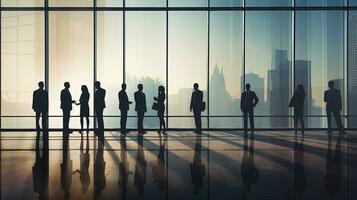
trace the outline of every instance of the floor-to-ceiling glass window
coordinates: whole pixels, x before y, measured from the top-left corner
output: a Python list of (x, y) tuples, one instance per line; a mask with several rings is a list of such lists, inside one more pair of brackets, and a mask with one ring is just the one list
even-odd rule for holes
[(348, 95), (347, 93), (348, 99), (348, 115), (350, 115), (348, 118), (348, 126), (352, 128), (356, 128), (357, 126), (357, 105), (353, 102), (357, 102), (357, 12), (355, 11), (351, 11), (350, 13), (349, 11), (348, 22), (348, 31), (347, 35), (348, 41), (348, 67), (347, 71), (348, 75), (348, 83), (347, 81), (348, 87)]

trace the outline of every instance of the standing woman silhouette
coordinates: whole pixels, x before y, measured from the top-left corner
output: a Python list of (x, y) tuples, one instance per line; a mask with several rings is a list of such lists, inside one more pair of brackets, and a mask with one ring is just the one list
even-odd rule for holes
[[(159, 86), (158, 89), (158, 97), (154, 97), (154, 100), (157, 101), (158, 106), (157, 107), (158, 115), (160, 123), (160, 128), (158, 132), (158, 133), (163, 132), (161, 133), (165, 133), (166, 128), (165, 125), (164, 115), (165, 109), (165, 101), (166, 97), (165, 94), (165, 90), (164, 86)], [(163, 126), (163, 131), (162, 129)]]
[(298, 129), (297, 127), (298, 123), (299, 120), (300, 122), (302, 135), (304, 135), (304, 105), (305, 95), (306, 97), (305, 91), (303, 85), (299, 84), (293, 95), (293, 96), (290, 101), (289, 106), (294, 108), (294, 129), (296, 134)]
[(79, 101), (79, 103), (76, 103), (76, 105), (80, 105), (80, 119), (81, 129), (80, 133), (82, 133), (83, 129), (83, 118), (86, 118), (87, 128), (87, 134), (89, 131), (89, 101), (90, 95), (88, 89), (86, 85), (82, 85), (81, 88), (82, 93), (81, 94)]

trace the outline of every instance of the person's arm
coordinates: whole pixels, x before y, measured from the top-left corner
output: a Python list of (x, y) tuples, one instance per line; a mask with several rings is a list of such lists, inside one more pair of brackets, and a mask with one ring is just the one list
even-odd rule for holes
[(327, 95), (327, 91), (325, 91), (324, 94), (324, 102), (328, 103), (327, 102), (327, 98), (328, 100)]
[(253, 107), (254, 107), (258, 104), (259, 100), (259, 99), (255, 93), (254, 94), (254, 102)]
[(33, 93), (32, 105), (32, 109), (35, 110), (35, 103), (36, 99), (34, 98), (36, 98), (35, 91)]
[(144, 97), (143, 101), (144, 99), (144, 108), (145, 112), (147, 112), (146, 99), (146, 95), (144, 93), (143, 99)]
[(46, 113), (48, 113), (49, 107), (49, 100), (47, 91), (45, 91), (45, 109)]
[(193, 94), (192, 92), (191, 98), (190, 107), (190, 111), (192, 111), (193, 105)]
[(337, 94), (338, 98), (338, 103), (337, 101), (338, 105), (338, 108), (341, 112), (342, 108), (342, 99), (340, 91), (338, 89), (338, 96)]
[(241, 95), (240, 104), (240, 108), (242, 112), (243, 110), (243, 105), (244, 91)]

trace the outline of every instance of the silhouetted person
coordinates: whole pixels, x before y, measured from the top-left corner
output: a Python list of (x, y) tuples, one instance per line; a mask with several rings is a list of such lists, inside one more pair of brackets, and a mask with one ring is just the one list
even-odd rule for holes
[(298, 120), (300, 120), (301, 130), (302, 134), (304, 134), (304, 107), (305, 93), (303, 85), (301, 85), (299, 84), (292, 97), (289, 104), (289, 107), (293, 107), (294, 109), (294, 125), (295, 133), (297, 133), (298, 127), (297, 129), (298, 124)]
[(304, 167), (304, 146), (303, 142), (304, 138), (302, 135), (300, 143), (298, 140), (297, 135), (295, 135), (294, 142), (294, 179), (295, 191), (300, 195), (304, 193), (305, 189), (306, 181), (306, 177)]
[(89, 131), (89, 101), (90, 95), (88, 89), (86, 85), (82, 85), (81, 88), (82, 93), (81, 94), (79, 101), (80, 102), (75, 104), (78, 105), (80, 105), (80, 118), (81, 130), (80, 132), (81, 134), (84, 129), (83, 128), (84, 122), (84, 118), (86, 118), (87, 130), (87, 135)]
[(61, 187), (64, 192), (64, 199), (69, 199), (70, 197), (70, 190), (72, 182), (72, 176), (75, 172), (72, 171), (73, 165), (73, 161), (71, 160), (69, 144), (69, 138), (68, 133), (64, 132), (63, 135), (63, 140), (62, 151), (63, 159), (61, 165), (60, 163), (61, 173)]
[(243, 154), (241, 166), (241, 177), (243, 181), (243, 185), (244, 189), (243, 188), (244, 195), (245, 197), (246, 191), (249, 192), (251, 191), (251, 186), (256, 183), (257, 183), (258, 180), (260, 175), (258, 170), (255, 165), (254, 156), (254, 135), (251, 135), (250, 141), (250, 145), (248, 147), (248, 138), (246, 135), (244, 138)]
[[(154, 97), (154, 100), (157, 101), (157, 109), (159, 120), (160, 126), (158, 133), (161, 133), (161, 130), (164, 133), (166, 129), (164, 117), (165, 107), (165, 101), (166, 97), (165, 94), (165, 90), (164, 86), (159, 86), (158, 89), (158, 97)], [(163, 131), (162, 129), (163, 127)]]
[(144, 116), (145, 112), (147, 112), (146, 101), (146, 97), (144, 92), (143, 94), (143, 86), (142, 84), (138, 84), (138, 91), (134, 93), (135, 103), (135, 111), (137, 112), (138, 120), (138, 132), (141, 133), (145, 133), (144, 130), (143, 126)]
[(33, 186), (34, 192), (38, 193), (39, 195), (39, 199), (41, 200), (48, 199), (48, 186), (49, 180), (48, 182), (49, 174), (49, 160), (48, 139), (48, 132), (44, 131), (43, 134), (42, 145), (43, 143), (42, 151), (42, 155), (41, 157), (40, 140), (40, 131), (37, 131), (36, 142), (36, 159), (34, 164), (32, 168), (33, 178)]
[(76, 102), (72, 100), (72, 98), (71, 94), (69, 90), (70, 86), (69, 82), (65, 82), (64, 85), (65, 88), (61, 91), (60, 100), (61, 98), (61, 108), (63, 112), (63, 129), (64, 133), (68, 133), (70, 132), (69, 127), (70, 115), (72, 108), (72, 103)]
[(195, 133), (201, 133), (202, 126), (201, 119), (201, 112), (204, 110), (203, 105), (203, 93), (200, 89), (199, 91), (199, 87), (198, 83), (194, 83), (193, 87), (194, 89), (193, 93), (192, 93), (190, 105), (190, 109), (191, 113), (193, 110), (195, 123), (196, 128)]
[(86, 140), (86, 148), (84, 151), (83, 145), (84, 147), (83, 142), (84, 144), (83, 134), (81, 135), (80, 150), (80, 170), (75, 171), (80, 173), (80, 180), (82, 187), (82, 193), (86, 193), (88, 190), (90, 183), (90, 177), (89, 170), (90, 162), (89, 143), (89, 136), (87, 133)]
[(127, 148), (126, 137), (125, 135), (121, 135), (120, 138), (120, 151), (121, 159), (119, 165), (119, 173), (118, 184), (122, 191), (123, 197), (122, 199), (126, 199), (127, 186), (128, 182), (129, 174), (129, 164), (127, 156)]
[(44, 90), (44, 81), (43, 83), (42, 81), (38, 83), (39, 89), (35, 90), (33, 93), (33, 98), (32, 109), (35, 111), (36, 115), (36, 129), (39, 130), (40, 130), (39, 120), (41, 116), (42, 118), (42, 127), (43, 129), (47, 129), (47, 125), (48, 105), (48, 92)]
[(127, 132), (126, 128), (127, 118), (129, 107), (130, 103), (131, 105), (132, 103), (133, 102), (129, 101), (126, 91), (126, 85), (124, 82), (121, 86), (122, 90), (118, 92), (119, 104), (119, 109), (121, 113), (121, 117), (120, 124), (121, 132), (122, 134), (126, 134)]
[(142, 135), (138, 135), (138, 146), (136, 158), (135, 173), (134, 184), (138, 189), (138, 193), (139, 195), (143, 195), (144, 191), (144, 187), (146, 183), (146, 173), (147, 163), (145, 157), (143, 145), (143, 137)]
[(97, 152), (95, 157), (94, 170), (94, 183), (95, 197), (98, 197), (103, 190), (106, 186), (106, 182), (105, 171), (106, 161), (105, 163), (103, 153), (104, 149), (104, 137), (99, 137), (98, 142), (98, 147)]
[(166, 175), (165, 156), (166, 142), (167, 140), (166, 133), (163, 140), (161, 134), (159, 134), (160, 143), (159, 152), (157, 156), (157, 160), (152, 162), (152, 171), (154, 179), (154, 182), (157, 183), (160, 191), (164, 191), (166, 187), (166, 179), (167, 181)]
[(95, 90), (94, 99), (94, 104), (96, 117), (98, 124), (98, 128), (99, 132), (103, 132), (104, 130), (104, 124), (103, 113), (104, 109), (106, 106), (105, 101), (105, 97), (106, 93), (105, 89), (101, 88), (101, 83), (98, 81), (96, 81), (95, 84), (96, 92)]
[(334, 88), (334, 81), (329, 81), (328, 84), (329, 89), (325, 91), (324, 96), (324, 102), (326, 102), (326, 110), (328, 126), (328, 133), (332, 133), (331, 119), (331, 115), (332, 113), (335, 119), (336, 123), (336, 124), (339, 130), (340, 134), (345, 134), (344, 128), (341, 119), (340, 111), (342, 110), (342, 103), (341, 94), (339, 90)]
[(325, 190), (329, 193), (329, 199), (333, 199), (335, 193), (341, 192), (342, 178), (342, 164), (341, 153), (342, 155), (341, 148), (341, 141), (342, 139), (340, 135), (337, 140), (334, 154), (332, 154), (331, 145), (331, 135), (329, 135), (328, 138), (328, 149), (326, 157), (326, 173), (324, 177), (324, 186)]
[(259, 100), (255, 92), (250, 90), (250, 83), (246, 84), (246, 90), (242, 93), (241, 98), (241, 103), (240, 108), (243, 113), (244, 121), (244, 133), (247, 133), (248, 129), (248, 114), (249, 116), (249, 117), (251, 132), (254, 133), (254, 107), (258, 104)]
[(202, 136), (198, 134), (197, 136), (196, 134), (195, 149), (193, 160), (191, 164), (190, 165), (191, 173), (192, 183), (194, 187), (194, 193), (196, 194), (198, 193), (200, 188), (203, 188), (204, 183), (203, 179), (206, 174), (206, 170), (205, 166), (202, 162), (201, 153), (201, 144), (202, 140), (201, 138)]

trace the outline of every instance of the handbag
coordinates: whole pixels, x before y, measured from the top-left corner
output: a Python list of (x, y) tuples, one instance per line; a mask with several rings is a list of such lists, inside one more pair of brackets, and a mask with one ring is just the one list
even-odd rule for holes
[(288, 107), (290, 107), (290, 108), (295, 106), (295, 96), (293, 96), (290, 100)]
[(158, 111), (159, 110), (159, 106), (157, 102), (154, 102), (152, 106), (152, 109)]

